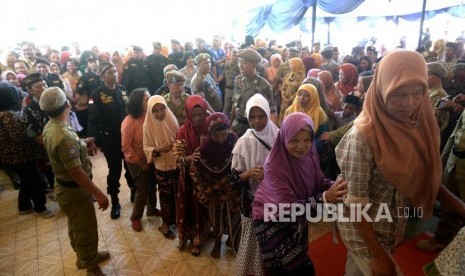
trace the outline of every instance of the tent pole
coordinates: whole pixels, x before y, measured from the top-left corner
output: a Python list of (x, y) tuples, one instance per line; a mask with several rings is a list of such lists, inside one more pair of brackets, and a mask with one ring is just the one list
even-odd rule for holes
[(328, 30), (327, 31), (327, 45), (330, 45), (331, 44), (330, 37), (331, 36), (330, 33), (330, 25), (331, 23), (328, 19), (327, 26)]
[(422, 45), (423, 27), (425, 15), (426, 4), (427, 0), (423, 0), (422, 15), (421, 14), (420, 29), (419, 36), (418, 45), (417, 49), (419, 49)]
[(315, 41), (315, 36), (316, 20), (316, 2), (318, 1), (315, 1), (314, 5), (312, 7), (312, 48), (313, 46), (313, 45)]

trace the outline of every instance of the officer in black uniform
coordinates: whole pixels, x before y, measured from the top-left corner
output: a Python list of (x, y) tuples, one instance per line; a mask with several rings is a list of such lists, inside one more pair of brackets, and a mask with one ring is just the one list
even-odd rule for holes
[(107, 192), (111, 197), (112, 208), (111, 209), (111, 218), (116, 219), (120, 217), (120, 212), (121, 208), (118, 196), (120, 184), (119, 181), (121, 174), (123, 161), (126, 170), (125, 177), (131, 190), (131, 200), (135, 194), (135, 186), (134, 181), (128, 171), (121, 148), (121, 124), (125, 116), (125, 102), (127, 99), (126, 89), (117, 83), (118, 75), (115, 67), (112, 63), (106, 62), (101, 62), (99, 69), (102, 82), (102, 85), (98, 88), (92, 94), (93, 103), (90, 109), (88, 125), (89, 129), (89, 135), (96, 138), (96, 144), (101, 147), (107, 162), (109, 173), (107, 177)]
[(87, 64), (87, 72), (81, 76), (77, 85), (76, 92), (74, 96), (76, 101), (74, 105), (74, 109), (78, 118), (78, 120), (83, 129), (79, 134), (82, 136), (86, 136), (88, 131), (87, 123), (88, 125), (89, 101), (90, 96), (101, 84), (101, 80), (99, 74), (98, 75), (99, 62), (96, 55), (94, 53), (90, 53), (86, 60)]
[(181, 50), (179, 41), (175, 39), (172, 39), (171, 42), (172, 47), (172, 51), (168, 56), (168, 63), (176, 65), (177, 68), (182, 68), (186, 65), (184, 61), (184, 52)]
[(60, 78), (57, 74), (50, 73), (50, 63), (47, 59), (40, 57), (38, 57), (34, 66), (36, 70), (36, 72), (40, 73), (43, 77), (48, 87), (52, 87), (54, 86), (59, 87), (64, 90), (64, 86)]
[(168, 59), (161, 54), (161, 42), (154, 42), (153, 45), (154, 50), (152, 54), (146, 57), (146, 61), (148, 69), (148, 88), (151, 94), (158, 89), (164, 84), (164, 78), (163, 69), (168, 63)]
[(138, 46), (133, 46), (134, 57), (128, 61), (125, 65), (122, 77), (121, 84), (127, 88), (128, 96), (134, 89), (139, 88), (146, 88), (148, 85), (148, 68), (146, 63), (143, 57), (142, 48)]

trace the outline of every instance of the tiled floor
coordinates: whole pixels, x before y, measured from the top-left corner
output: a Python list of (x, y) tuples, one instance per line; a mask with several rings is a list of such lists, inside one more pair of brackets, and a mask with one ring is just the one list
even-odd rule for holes
[[(213, 240), (208, 240), (203, 248), (199, 257), (192, 257), (188, 250), (181, 251), (176, 247), (177, 241), (167, 240), (157, 230), (161, 223), (159, 217), (143, 217), (142, 222), (144, 228), (142, 232), (134, 232), (131, 227), (129, 217), (132, 211), (132, 205), (129, 200), (129, 190), (123, 177), (120, 198), (122, 205), (122, 216), (117, 220), (110, 219), (109, 209), (104, 212), (97, 211), (99, 231), (99, 250), (109, 250), (112, 259), (101, 264), (102, 270), (109, 275), (206, 275), (210, 276), (219, 275), (234, 275), (234, 264), (235, 258), (232, 250), (223, 248), (221, 258), (217, 259), (210, 258), (209, 252), (213, 246)], [(48, 200), (47, 207), (57, 212), (55, 217), (47, 219), (37, 217), (33, 214), (19, 216), (17, 209), (17, 198), (18, 192), (14, 190), (5, 174), (0, 172), (0, 184), (5, 182), (4, 190), (0, 192), (0, 275), (86, 275), (85, 270), (78, 270), (75, 265), (76, 256), (69, 243), (66, 218), (56, 202)], [(107, 169), (105, 159), (100, 151), (92, 160), (94, 171), (94, 182), (105, 192)], [(311, 229), (310, 236), (314, 239), (326, 233), (330, 228), (326, 225), (322, 224)]]

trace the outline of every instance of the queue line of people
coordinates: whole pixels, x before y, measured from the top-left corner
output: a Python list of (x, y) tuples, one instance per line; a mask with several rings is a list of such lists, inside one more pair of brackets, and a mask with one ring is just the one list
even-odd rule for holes
[[(212, 112), (210, 104), (200, 96), (189, 96), (185, 98), (185, 108), (183, 113), (187, 119), (178, 130), (173, 117), (180, 126), (177, 116), (170, 109), (167, 98), (172, 100), (170, 83), (184, 83), (185, 77), (179, 76), (176, 70), (166, 73), (165, 80), (170, 92), (165, 97), (154, 96), (149, 99), (145, 96), (148, 91), (144, 90), (144, 97), (139, 98), (143, 110), (144, 102), (152, 100), (151, 104), (145, 103), (145, 119), (142, 136), (144, 154), (146, 164), (154, 163), (157, 181), (153, 182), (159, 185), (161, 212), (163, 220), (163, 224), (160, 230), (166, 238), (174, 238), (174, 234), (170, 227), (176, 220), (181, 249), (190, 241), (192, 255), (198, 255), (203, 240), (207, 234), (212, 234), (217, 237), (221, 233), (228, 233), (231, 238), (231, 247), (240, 251), (240, 244), (234, 236), (238, 232), (234, 225), (239, 217), (239, 213), (234, 203), (244, 191), (237, 193), (232, 190), (224, 193), (222, 182), (231, 180), (218, 180), (212, 181), (224, 194), (229, 195), (224, 198), (215, 197), (214, 191), (205, 194), (208, 189), (203, 181), (197, 179), (211, 179), (211, 175), (222, 175), (229, 170), (234, 162), (234, 146), (236, 138), (233, 133), (228, 132), (228, 127), (232, 125), (234, 120), (238, 121), (245, 131), (249, 126), (253, 126), (247, 106), (248, 102), (256, 95), (263, 95), (268, 104), (270, 110), (269, 115), (263, 110), (267, 117), (268, 121), (276, 121), (276, 107), (273, 101), (273, 94), (261, 93), (253, 93), (247, 95), (239, 90), (248, 87), (236, 84), (242, 81), (246, 83), (250, 80), (249, 76), (257, 78), (256, 67), (259, 62), (257, 52), (251, 49), (239, 51), (239, 66), (242, 75), (235, 79), (236, 88), (234, 89), (233, 104), (237, 110), (233, 111), (233, 115), (241, 114), (230, 121), (221, 113), (208, 114)], [(279, 151), (282, 156), (264, 162), (264, 169), (257, 168), (249, 174), (253, 173), (257, 180), (263, 175), (262, 180), (257, 188), (265, 199), (255, 198), (252, 210), (253, 223), (255, 227), (259, 227), (265, 236), (259, 234), (257, 239), (261, 252), (270, 257), (268, 250), (273, 251), (273, 246), (265, 239), (266, 231), (274, 231), (278, 228), (288, 226), (261, 223), (260, 204), (272, 201), (278, 203), (296, 202), (296, 198), (304, 197), (304, 201), (316, 196), (320, 202), (325, 198), (323, 191), (328, 189), (329, 202), (341, 201), (345, 189), (343, 185), (321, 178), (320, 157), (317, 149), (320, 136), (316, 133), (323, 133), (319, 129), (322, 122), (327, 123), (324, 118), (329, 115), (322, 109), (327, 102), (316, 104), (325, 93), (321, 88), (326, 86), (316, 78), (319, 88), (312, 84), (302, 84), (295, 90), (294, 107), (286, 108), (283, 118), (282, 129), (275, 137), (281, 137), (279, 150), (275, 143), (271, 147), (270, 152)], [(131, 97), (117, 83), (117, 69), (110, 63), (101, 63), (99, 72), (103, 85), (92, 94), (93, 103), (91, 105), (89, 124), (91, 134), (95, 133), (98, 142), (103, 136), (108, 138), (99, 141), (106, 141), (111, 138), (115, 138), (113, 150), (104, 149), (104, 154), (121, 153), (121, 139), (117, 142), (118, 135), (122, 137), (121, 126), (125, 113), (124, 109), (126, 101)], [(286, 228), (280, 241), (284, 246), (288, 246), (294, 242), (298, 252), (292, 262), (286, 263), (281, 255), (272, 255), (271, 262), (265, 262), (262, 267), (263, 271), (278, 273), (285, 271), (300, 271), (311, 272), (313, 268), (309, 259), (302, 253), (307, 241), (300, 239), (291, 241), (289, 233), (303, 235), (306, 231), (305, 225), (290, 225), (291, 232)], [(281, 191), (278, 184), (282, 181), (289, 184), (289, 179), (283, 179), (278, 170), (273, 169), (267, 173), (267, 163), (280, 162), (278, 166), (283, 166), (283, 160), (288, 160), (290, 168), (296, 168), (295, 179), (314, 179), (314, 177), (304, 176), (306, 172), (296, 164), (307, 165), (313, 164), (314, 168), (311, 172), (318, 176), (310, 189), (307, 182), (302, 183), (303, 190), (299, 191), (297, 186), (290, 187), (292, 191), (287, 191), (293, 196), (286, 198), (272, 189)], [(449, 201), (455, 204), (454, 209), (459, 215), (463, 215), (459, 207), (463, 205), (441, 188), (432, 189), (430, 199), (439, 191), (440, 199), (446, 197)], [(117, 192), (118, 186), (115, 181), (114, 187), (109, 186), (108, 191), (112, 200), (112, 209), (111, 216), (116, 219), (119, 215)], [(179, 170), (179, 181), (171, 182), (172, 177), (176, 178), (178, 172), (174, 172), (167, 177), (164, 177), (163, 162), (168, 157), (177, 164), (165, 170)], [(145, 137), (146, 129), (145, 125), (150, 120), (153, 126), (148, 129), (161, 129), (151, 134), (152, 146), (146, 147), (146, 141), (150, 139)], [(215, 154), (211, 155), (212, 160), (207, 157), (211, 147), (218, 147), (217, 152), (224, 150), (221, 160), (214, 159), (220, 157)], [(389, 74), (394, 74), (385, 69), (379, 69), (372, 80), (376, 83), (376, 74), (380, 74), (379, 78), (389, 78)], [(388, 61), (381, 61), (380, 66), (385, 63), (394, 62), (401, 51), (395, 52), (385, 57)], [(406, 51), (405, 61), (412, 57), (412, 62), (421, 65), (414, 52)], [(217, 239), (211, 255), (217, 258), (220, 244)], [(410, 103), (413, 109), (415, 97), (427, 98), (425, 91), (418, 92)], [(344, 99), (344, 104), (349, 103), (352, 90), (346, 94), (339, 92)], [(348, 182), (348, 188), (350, 196), (350, 177), (343, 171), (343, 179)], [(392, 90), (382, 92), (388, 96), (380, 97), (386, 104)], [(141, 229), (140, 218), (139, 225), (135, 225), (136, 218), (131, 218), (134, 230)], [(173, 211), (166, 211), (172, 208), (174, 198), (176, 208), (175, 221), (173, 217)], [(344, 87), (354, 87), (352, 83), (348, 83), (335, 88), (340, 90)], [(200, 54), (199, 63), (210, 58), (204, 54)], [(117, 159), (121, 167), (121, 158), (112, 158), (106, 156), (107, 161)], [(393, 113), (399, 111), (394, 109), (385, 111), (392, 117)], [(344, 71), (340, 70), (341, 81), (345, 80)], [(257, 92), (257, 80), (251, 90)], [(367, 93), (376, 89), (370, 84)], [(404, 92), (401, 84), (394, 88)], [(165, 126), (165, 120), (171, 120), (170, 126)], [(406, 192), (408, 198), (413, 201), (413, 196)], [(135, 173), (128, 170), (136, 178), (140, 172)], [(309, 104), (314, 107), (310, 112), (307, 108)], [(101, 119), (108, 120), (109, 124), (103, 124)], [(163, 123), (163, 127), (153, 127), (159, 123)], [(419, 72), (418, 80), (422, 78), (422, 72)], [(385, 257), (383, 265), (389, 265)], [(316, 189), (315, 185), (323, 185), (322, 187)], [(367, 102), (370, 97), (363, 95)], [(306, 111), (307, 115), (303, 115), (300, 111)], [(139, 166), (141, 171), (143, 166), (141, 161)], [(399, 110), (408, 113), (412, 110)], [(299, 181), (290, 181), (296, 185)], [(271, 91), (271, 86), (264, 91)], [(421, 82), (423, 88), (428, 87)], [(309, 160), (303, 162), (302, 157)], [(279, 175), (273, 177), (274, 172)], [(238, 178), (243, 181), (239, 173)], [(161, 183), (167, 187), (160, 187)], [(430, 212), (430, 205), (426, 206)], [(193, 220), (188, 223), (184, 220)], [(358, 268), (360, 263), (356, 260)], [(416, 80), (411, 82), (421, 83)], [(353, 75), (349, 79), (353, 81)], [(400, 192), (405, 192), (400, 188)], [(164, 194), (162, 199), (162, 190)]]

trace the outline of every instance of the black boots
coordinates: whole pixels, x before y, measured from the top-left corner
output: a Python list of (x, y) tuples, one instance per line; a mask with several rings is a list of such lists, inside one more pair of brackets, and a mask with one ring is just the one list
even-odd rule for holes
[(112, 219), (117, 219), (120, 217), (121, 207), (119, 203), (119, 200), (117, 195), (111, 195), (111, 200), (112, 204), (111, 211), (111, 215), (110, 215)]

